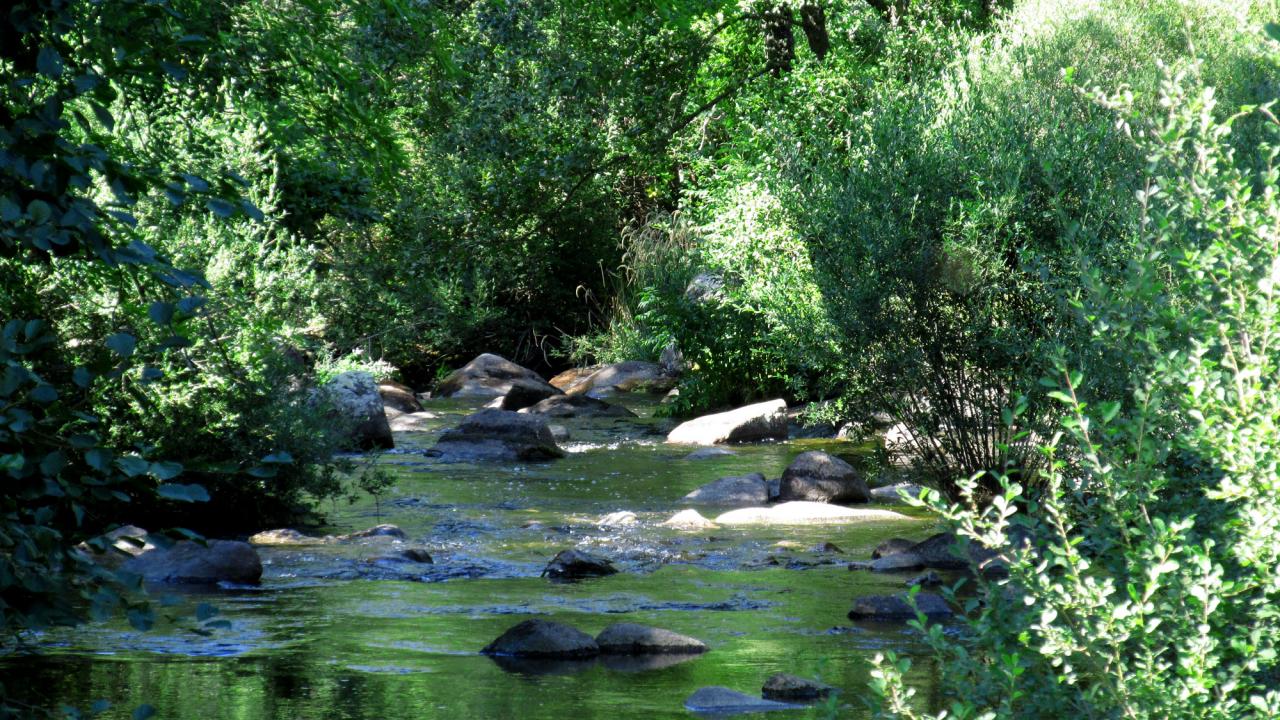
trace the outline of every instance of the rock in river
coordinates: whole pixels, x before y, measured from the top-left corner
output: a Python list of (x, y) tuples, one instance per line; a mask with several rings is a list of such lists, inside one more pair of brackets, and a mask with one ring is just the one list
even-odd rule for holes
[(518, 411), (529, 407), (554, 396), (561, 396), (561, 391), (545, 382), (522, 379), (512, 381), (510, 390), (502, 397), (500, 407), (505, 410)]
[(888, 503), (904, 503), (904, 496), (914, 498), (919, 496), (923, 487), (917, 484), (902, 482), (873, 489), (869, 492), (871, 499), (877, 502)]
[(615, 654), (694, 654), (706, 652), (708, 647), (699, 640), (664, 629), (633, 623), (617, 623), (606, 627), (595, 639), (602, 653)]
[(903, 552), (915, 546), (917, 541), (901, 538), (891, 538), (880, 543), (872, 552), (872, 558), (875, 559)]
[(746, 442), (773, 439), (786, 439), (788, 431), (786, 403), (780, 399), (747, 406), (726, 412), (704, 416), (687, 421), (676, 427), (667, 437), (667, 443), (703, 445), (710, 445), (733, 442)]
[(332, 539), (310, 536), (306, 535), (296, 530), (287, 528), (282, 528), (263, 531), (255, 534), (247, 539), (250, 544), (258, 546), (300, 546), (324, 544)]
[(700, 448), (691, 452), (685, 456), (684, 460), (700, 460), (737, 455), (737, 453), (728, 449), (716, 447)]
[(858, 471), (846, 462), (827, 453), (819, 451), (810, 451), (798, 455), (783, 473), (779, 490), (779, 500), (783, 502), (797, 500), (834, 503), (860, 503), (869, 501), (867, 485)]
[(743, 508), (727, 512), (717, 517), (714, 522), (723, 525), (796, 525), (846, 523), (865, 521), (911, 520), (908, 516), (886, 510), (876, 509), (850, 508), (822, 503), (794, 501), (767, 507)]
[(563, 388), (568, 395), (588, 395), (592, 397), (604, 397), (615, 393), (644, 391), (656, 393), (664, 393), (674, 387), (676, 380), (673, 376), (666, 374), (660, 364), (640, 361), (627, 361), (619, 363), (601, 366), (589, 375), (577, 377)]
[(685, 700), (685, 708), (693, 712), (717, 715), (797, 709), (797, 705), (758, 698), (720, 686), (703, 687), (696, 691)]
[(762, 695), (765, 699), (781, 701), (809, 701), (827, 697), (834, 691), (833, 687), (816, 681), (785, 673), (777, 673), (768, 678), (762, 688)]
[(715, 523), (703, 516), (695, 510), (691, 509), (687, 509), (676, 514), (666, 521), (661, 524), (664, 526), (671, 527), (682, 530), (695, 530), (714, 529), (718, 527)]
[(141, 576), (146, 581), (156, 583), (212, 584), (220, 582), (255, 584), (259, 582), (263, 570), (261, 561), (257, 553), (249, 544), (237, 541), (210, 540), (204, 545), (190, 541), (180, 541), (167, 548), (155, 548), (141, 553), (125, 562), (121, 569)]
[(430, 453), (451, 461), (518, 460), (541, 460), (563, 457), (564, 453), (556, 444), (545, 418), (505, 410), (487, 409), (465, 417), (457, 427), (444, 433)]
[(572, 396), (566, 395), (555, 395), (521, 410), (521, 412), (541, 415), (558, 418), (581, 417), (636, 417), (635, 413), (623, 407), (583, 395)]
[(396, 410), (402, 413), (411, 413), (422, 412), (423, 408), (411, 388), (400, 383), (384, 380), (377, 383), (377, 389), (382, 399), (385, 408)]
[(481, 654), (536, 658), (588, 658), (599, 654), (599, 648), (594, 638), (569, 625), (540, 619), (531, 619), (517, 624), (481, 650)]
[(560, 552), (551, 560), (543, 571), (542, 575), (555, 579), (563, 579), (567, 580), (610, 575), (616, 573), (616, 569), (608, 559), (586, 552), (574, 549), (568, 549)]
[[(504, 396), (511, 390), (513, 381), (518, 380), (546, 384), (544, 380), (535, 372), (494, 354), (486, 353), (478, 356), (462, 368), (453, 372), (437, 386), (436, 393), (437, 397), (490, 397), (494, 398)], [(560, 392), (553, 388), (551, 394)]]
[(748, 475), (724, 477), (695, 489), (682, 498), (683, 504), (690, 504), (725, 507), (747, 507), (765, 505), (769, 500), (768, 488), (764, 476), (758, 473)]
[(372, 375), (364, 372), (352, 371), (339, 374), (322, 389), (324, 394), (339, 415), (339, 421), (348, 429), (351, 444), (361, 449), (392, 448), (394, 443), (382, 399)]
[[(856, 598), (848, 616), (852, 620), (884, 621), (905, 622), (916, 618), (916, 610), (911, 607), (905, 593), (891, 596), (881, 595), (873, 595)], [(950, 618), (954, 613), (943, 598), (933, 593), (920, 592), (915, 597), (917, 608), (930, 620), (940, 620)]]

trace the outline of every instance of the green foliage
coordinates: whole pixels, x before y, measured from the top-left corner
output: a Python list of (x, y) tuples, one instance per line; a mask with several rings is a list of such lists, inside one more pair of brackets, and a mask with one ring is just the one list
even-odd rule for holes
[[(932, 717), (1015, 718), (1069, 712), (1092, 717), (1171, 718), (1269, 718), (1280, 712), (1275, 676), (1280, 629), (1276, 614), (1280, 459), (1280, 309), (1275, 296), (1280, 277), (1280, 174), (1276, 169), (1280, 123), (1267, 106), (1221, 119), (1214, 91), (1200, 86), (1201, 66), (1184, 64), (1161, 85), (1156, 110), (1127, 93), (1099, 101), (1120, 116), (1120, 127), (1147, 159), (1134, 235), (1143, 251), (1128, 266), (1121, 285), (1108, 287), (1096, 271), (1081, 303), (1097, 342), (1135, 369), (1123, 399), (1088, 400), (1113, 387), (1070, 369), (1061, 355), (1050, 398), (1066, 410), (1060, 431), (1042, 447), (1046, 460), (1040, 493), (1003, 479), (1003, 492), (988, 506), (932, 503), (968, 537), (1008, 551), (1010, 575), (1007, 581), (979, 581), (980, 604), (970, 605), (972, 642), (961, 646), (934, 628), (926, 633), (947, 666), (941, 675), (958, 694), (951, 708)], [(880, 664), (877, 686), (888, 713), (917, 718), (900, 679), (905, 664), (892, 658)], [(1232, 136), (1236, 127), (1269, 138), (1256, 157), (1240, 157)], [(1267, 44), (1272, 63), (1280, 63), (1279, 46)]]

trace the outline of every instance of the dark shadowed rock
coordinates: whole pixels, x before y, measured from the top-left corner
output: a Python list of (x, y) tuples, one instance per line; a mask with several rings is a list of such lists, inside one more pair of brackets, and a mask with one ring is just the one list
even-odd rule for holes
[(924, 587), (936, 587), (942, 585), (943, 581), (941, 577), (937, 572), (931, 570), (906, 580), (905, 585), (909, 587), (919, 586)]
[(394, 443), (382, 399), (372, 375), (364, 372), (352, 371), (339, 374), (324, 387), (324, 393), (340, 417), (342, 423), (350, 428), (350, 445), (362, 449), (393, 448)]
[(464, 418), (457, 427), (444, 433), (437, 442), (432, 453), (451, 461), (500, 460), (539, 460), (563, 457), (564, 453), (557, 445), (545, 418), (537, 416), (502, 410), (486, 409)]
[(916, 541), (900, 538), (891, 538), (880, 543), (872, 552), (872, 558), (875, 559), (903, 552), (910, 549), (916, 545)]
[(525, 379), (512, 380), (510, 390), (501, 398), (501, 409), (512, 411), (518, 411), (529, 407), (554, 396), (558, 396), (562, 394), (560, 390), (545, 382)]
[(635, 413), (623, 407), (584, 395), (556, 395), (525, 408), (521, 412), (559, 418), (582, 417), (636, 417)]
[(684, 707), (693, 712), (711, 714), (731, 714), (795, 709), (800, 706), (755, 697), (720, 686), (712, 686), (699, 689), (687, 698)]
[(409, 548), (401, 551), (401, 557), (406, 560), (417, 563), (426, 564), (433, 564), (433, 558), (426, 550), (419, 548)]
[(673, 388), (676, 381), (674, 377), (665, 373), (661, 365), (656, 363), (637, 361), (628, 361), (619, 363), (601, 366), (589, 375), (579, 378), (564, 389), (568, 395), (588, 395), (592, 397), (602, 397), (621, 392), (641, 392), (664, 393)]
[(812, 680), (785, 673), (777, 673), (768, 678), (762, 688), (762, 695), (765, 699), (780, 701), (809, 701), (824, 698), (830, 695), (835, 689), (831, 686)]
[(540, 619), (531, 619), (517, 624), (481, 650), (482, 654), (531, 658), (557, 658), (562, 659), (595, 657), (599, 652), (599, 647), (592, 637), (569, 625)]
[(411, 413), (422, 412), (423, 408), (411, 388), (400, 383), (384, 380), (377, 384), (378, 392), (382, 399), (385, 408), (397, 410), (402, 413)]
[[(848, 616), (851, 620), (860, 620), (894, 622), (905, 622), (916, 618), (916, 610), (910, 606), (906, 593), (892, 596), (874, 595), (856, 598)], [(928, 619), (935, 620), (947, 619), (953, 616), (953, 612), (944, 599), (934, 593), (918, 592), (915, 597), (916, 606)]]
[(810, 451), (798, 455), (783, 473), (781, 480), (779, 498), (783, 502), (795, 500), (838, 503), (868, 502), (869, 497), (867, 487), (859, 472), (846, 462), (827, 453), (819, 451)]
[(724, 477), (700, 487), (682, 497), (682, 503), (722, 507), (747, 507), (764, 505), (769, 501), (767, 484), (762, 474), (754, 473), (749, 475)]
[(436, 397), (500, 397), (508, 394), (514, 380), (525, 380), (536, 383), (543, 383), (542, 378), (535, 372), (494, 354), (485, 353), (477, 357), (463, 367), (446, 377), (437, 387)]
[(786, 439), (788, 431), (785, 401), (779, 399), (747, 406), (730, 411), (700, 417), (683, 423), (670, 432), (667, 438), (667, 443), (706, 445), (735, 442), (748, 442), (772, 439)]
[(600, 556), (574, 549), (568, 549), (560, 552), (551, 560), (541, 575), (555, 579), (570, 580), (591, 577), (607, 576), (618, 572), (609, 560)]
[(209, 540), (205, 546), (191, 541), (180, 541), (167, 548), (156, 548), (143, 552), (128, 560), (121, 566), (123, 570), (140, 576), (149, 583), (214, 584), (220, 582), (257, 584), (262, 576), (262, 564), (257, 552), (249, 544), (237, 541)]
[(613, 654), (695, 654), (707, 651), (707, 646), (699, 640), (664, 629), (633, 623), (616, 623), (605, 628), (595, 639), (602, 653)]

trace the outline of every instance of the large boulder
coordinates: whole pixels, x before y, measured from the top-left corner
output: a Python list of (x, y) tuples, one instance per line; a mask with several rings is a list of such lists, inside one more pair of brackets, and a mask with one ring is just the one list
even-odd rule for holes
[(213, 584), (220, 582), (255, 584), (259, 582), (263, 571), (262, 563), (256, 551), (249, 544), (237, 541), (209, 540), (204, 544), (188, 541), (180, 541), (167, 548), (156, 547), (145, 551), (128, 560), (121, 566), (122, 570), (141, 576), (145, 581), (156, 583)]
[(664, 393), (672, 389), (677, 380), (665, 372), (662, 366), (656, 363), (637, 361), (627, 361), (601, 366), (588, 376), (578, 378), (563, 389), (568, 395), (587, 395), (593, 397), (602, 397), (621, 392), (642, 392)]
[(684, 701), (685, 708), (693, 712), (714, 715), (723, 715), (780, 710), (792, 710), (802, 706), (758, 698), (720, 686), (711, 686), (698, 689)]
[(670, 432), (667, 438), (667, 443), (702, 445), (710, 445), (733, 442), (746, 442), (773, 439), (787, 439), (788, 427), (785, 401), (779, 399), (743, 407), (736, 410), (704, 416), (683, 423)]
[(521, 410), (520, 412), (558, 418), (585, 417), (636, 417), (635, 413), (623, 407), (584, 395), (556, 395), (545, 399)]
[(522, 379), (512, 381), (510, 390), (501, 398), (501, 409), (512, 411), (517, 411), (527, 408), (551, 397), (562, 395), (561, 391), (545, 382)]
[(600, 651), (594, 638), (571, 626), (541, 619), (531, 619), (517, 624), (480, 651), (484, 654), (489, 655), (537, 658), (557, 658), (562, 659), (595, 657)]
[[(891, 596), (879, 595), (866, 596), (855, 599), (853, 607), (848, 614), (849, 619), (888, 622), (903, 622), (916, 619), (916, 608), (912, 608), (905, 593)], [(918, 592), (915, 597), (916, 606), (929, 620), (947, 619), (953, 616), (953, 612), (944, 599), (934, 593)]]
[(782, 475), (779, 491), (779, 501), (801, 501), (839, 503), (860, 503), (869, 501), (868, 488), (860, 473), (846, 462), (827, 453), (819, 451), (809, 451), (797, 456)]
[(352, 445), (361, 449), (392, 448), (394, 443), (381, 396), (372, 375), (359, 371), (350, 371), (339, 374), (324, 387), (325, 394), (341, 417), (341, 422), (350, 426), (350, 441)]
[(602, 653), (611, 654), (696, 654), (706, 652), (709, 648), (699, 640), (664, 629), (633, 623), (617, 623), (606, 627), (595, 639)]
[(447, 376), (436, 388), (436, 397), (489, 397), (496, 398), (506, 395), (511, 389), (514, 380), (524, 380), (534, 383), (546, 383), (537, 373), (494, 354), (486, 353), (478, 356), (466, 365)]
[(383, 380), (378, 383), (377, 388), (386, 409), (393, 409), (402, 413), (411, 413), (420, 412), (424, 409), (418, 400), (412, 389), (405, 385), (393, 381)]
[(822, 503), (795, 501), (767, 507), (743, 508), (727, 512), (715, 518), (715, 523), (722, 525), (810, 525), (847, 523), (873, 521), (908, 521), (910, 517), (892, 511), (877, 509), (850, 508)]
[(682, 503), (700, 505), (726, 507), (748, 507), (765, 505), (769, 500), (768, 486), (764, 476), (758, 473), (748, 475), (724, 477), (695, 489), (682, 498)]
[(610, 560), (594, 554), (574, 549), (563, 550), (555, 556), (543, 570), (541, 575), (560, 580), (573, 580), (591, 577), (607, 576), (617, 572)]
[(464, 418), (457, 427), (442, 434), (431, 453), (450, 461), (521, 460), (542, 460), (563, 457), (564, 453), (557, 445), (546, 419), (540, 416), (487, 408)]

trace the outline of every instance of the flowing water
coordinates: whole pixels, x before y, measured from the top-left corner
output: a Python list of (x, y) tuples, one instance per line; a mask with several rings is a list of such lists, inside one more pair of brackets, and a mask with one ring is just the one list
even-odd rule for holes
[[(935, 705), (933, 670), (917, 632), (903, 626), (854, 625), (845, 616), (854, 595), (900, 592), (904, 576), (847, 571), (848, 560), (867, 559), (876, 543), (891, 536), (923, 538), (934, 529), (930, 518), (906, 509), (907, 520), (827, 526), (736, 527), (686, 533), (660, 526), (686, 492), (721, 476), (757, 472), (776, 478), (797, 453), (820, 448), (857, 462), (860, 449), (850, 443), (806, 440), (735, 447), (737, 455), (686, 461), (690, 449), (662, 444), (666, 422), (652, 418), (652, 400), (628, 398), (642, 419), (553, 421), (569, 429), (568, 458), (546, 463), (448, 465), (422, 455), (437, 435), (475, 407), (441, 400), (428, 407), (439, 417), (426, 432), (397, 435), (398, 449), (378, 459), (395, 473), (396, 484), (377, 504), (370, 498), (331, 510), (328, 517), (335, 535), (390, 522), (406, 531), (404, 543), (381, 537), (347, 544), (260, 548), (266, 570), (260, 587), (202, 591), (154, 589), (160, 618), (153, 630), (140, 633), (117, 621), (44, 636), (39, 656), (0, 659), (0, 683), (28, 701), (88, 708), (97, 699), (113, 704), (102, 716), (127, 718), (137, 705), (151, 704), (162, 718), (201, 720), (275, 718), (550, 718), (690, 717), (683, 699), (700, 687), (718, 684), (756, 695), (766, 677), (778, 671), (818, 678), (841, 689), (840, 703), (781, 713), (778, 717), (868, 717), (864, 699), (872, 655), (887, 648), (918, 659), (908, 679), (925, 705)], [(712, 650), (674, 664), (619, 660), (529, 664), (499, 663), (477, 651), (513, 624), (533, 616), (569, 623), (591, 634), (616, 621), (647, 623), (701, 638)], [(574, 547), (611, 557), (620, 573), (576, 583), (552, 583), (539, 574), (556, 551)], [(596, 521), (616, 511), (635, 512), (636, 524), (601, 528)], [(431, 553), (435, 564), (406, 563), (398, 553), (409, 546)], [(215, 606), (218, 616), (202, 623), (195, 614)], [(843, 553), (822, 550), (823, 543), (834, 543)]]

